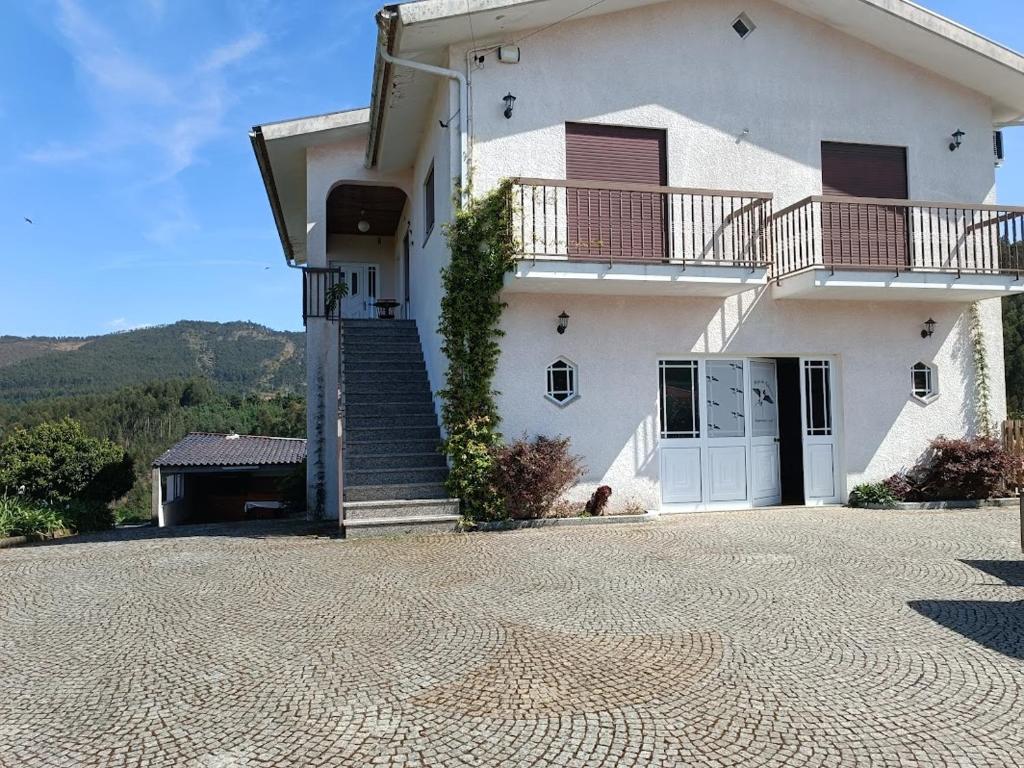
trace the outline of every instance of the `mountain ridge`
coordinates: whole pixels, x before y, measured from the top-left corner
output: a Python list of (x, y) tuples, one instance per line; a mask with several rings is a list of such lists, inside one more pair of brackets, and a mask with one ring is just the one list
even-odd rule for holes
[(229, 393), (298, 393), (304, 389), (305, 344), (303, 332), (277, 331), (250, 321), (219, 322), (184, 320), (175, 323), (101, 335), (80, 337), (0, 336), (0, 402), (17, 403), (47, 398), (102, 393), (146, 382), (207, 376), (220, 390)]

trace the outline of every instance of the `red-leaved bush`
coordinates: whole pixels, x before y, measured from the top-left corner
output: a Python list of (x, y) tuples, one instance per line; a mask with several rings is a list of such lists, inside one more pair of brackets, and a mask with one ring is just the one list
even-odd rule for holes
[(533, 441), (522, 439), (496, 449), (493, 486), (504, 502), (507, 513), (512, 519), (527, 519), (544, 517), (562, 494), (582, 477), (585, 471), (580, 458), (569, 452), (570, 439), (539, 436)]
[(1013, 457), (1005, 451), (1000, 441), (987, 437), (976, 437), (965, 439), (950, 439), (939, 437), (932, 441), (928, 452), (912, 473), (913, 495), (924, 500), (985, 499), (1004, 495), (1016, 474), (1016, 464)]
[(612, 494), (612, 487), (605, 485), (600, 485), (594, 492), (587, 503), (585, 509), (585, 514), (596, 517), (602, 515)]

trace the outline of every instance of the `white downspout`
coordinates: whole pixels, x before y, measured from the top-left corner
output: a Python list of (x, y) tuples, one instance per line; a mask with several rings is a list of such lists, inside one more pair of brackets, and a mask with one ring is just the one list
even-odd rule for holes
[[(388, 53), (384, 45), (380, 45), (378, 50), (382, 59), (389, 64), (403, 66), (437, 76), (447, 78), (458, 85), (459, 148), (460, 158), (458, 172), (460, 191), (460, 199), (463, 206), (467, 203), (469, 194), (468, 183), (469, 176), (468, 169), (468, 86), (466, 76), (457, 70), (430, 65), (415, 61), (397, 58)], [(452, 176), (457, 176), (453, 171)]]

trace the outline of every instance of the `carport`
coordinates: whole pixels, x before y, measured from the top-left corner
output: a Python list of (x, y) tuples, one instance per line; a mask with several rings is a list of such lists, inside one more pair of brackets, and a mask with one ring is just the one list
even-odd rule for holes
[(189, 524), (282, 518), (288, 514), (281, 484), (300, 468), (306, 457), (305, 439), (214, 433), (190, 433), (181, 441), (157, 458), (152, 465), (152, 501), (154, 522), (161, 527)]

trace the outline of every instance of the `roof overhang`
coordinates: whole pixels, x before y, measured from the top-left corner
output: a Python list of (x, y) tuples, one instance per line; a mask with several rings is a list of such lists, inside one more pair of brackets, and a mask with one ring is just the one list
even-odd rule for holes
[(331, 144), (369, 134), (369, 109), (352, 110), (267, 124), (253, 127), (250, 136), (286, 259), (298, 263), (305, 263), (306, 219), (306, 150), (312, 147)]
[[(1024, 120), (1024, 56), (935, 13), (906, 0), (774, 0), (780, 4), (992, 99), (994, 123), (1011, 124)], [(480, 46), (514, 40), (520, 33), (568, 19), (578, 20), (656, 4), (665, 0), (605, 0), (596, 4), (591, 0), (422, 0), (384, 7), (378, 14), (378, 48), (383, 45), (391, 55), (444, 66), (447, 47), (475, 38)], [(431, 76), (386, 64), (377, 53), (374, 73), (368, 165), (381, 164), (383, 168), (407, 167), (420, 142), (417, 127), (424, 124), (434, 90)]]

